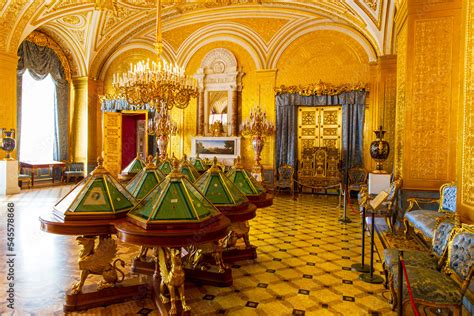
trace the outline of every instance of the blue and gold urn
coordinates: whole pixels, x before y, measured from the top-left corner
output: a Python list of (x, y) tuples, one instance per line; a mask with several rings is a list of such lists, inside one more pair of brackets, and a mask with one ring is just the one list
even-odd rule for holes
[(384, 135), (386, 132), (381, 125), (379, 129), (373, 132), (376, 134), (376, 140), (371, 143), (370, 148), (370, 154), (372, 158), (376, 161), (376, 170), (372, 171), (374, 173), (387, 173), (383, 168), (383, 162), (388, 158), (390, 151), (390, 147), (388, 142), (383, 139)]
[(15, 130), (11, 128), (8, 132), (5, 128), (0, 128), (0, 133), (1, 139), (0, 143), (1, 149), (5, 151), (6, 155), (5, 159), (9, 159), (7, 160), (13, 159), (10, 155), (10, 153), (14, 150), (16, 146), (15, 135)]

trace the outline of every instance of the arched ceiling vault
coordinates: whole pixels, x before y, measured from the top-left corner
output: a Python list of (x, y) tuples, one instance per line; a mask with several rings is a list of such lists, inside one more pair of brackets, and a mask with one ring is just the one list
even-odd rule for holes
[[(374, 61), (379, 56), (392, 53), (392, 32), (394, 9), (394, 2), (389, 0), (366, 0), (320, 1), (309, 2), (305, 1), (237, 0), (232, 1), (214, 0), (161, 0), (164, 4), (163, 23), (165, 58), (186, 64), (192, 53), (207, 43), (222, 40), (231, 41), (244, 47), (253, 58), (257, 69), (274, 68), (283, 51), (296, 39), (311, 32), (326, 29), (341, 32), (357, 41), (366, 53), (369, 61)], [(117, 54), (127, 48), (138, 47), (151, 49), (155, 38), (155, 0), (119, 0), (97, 1), (106, 6), (106, 10), (96, 8), (94, 0), (17, 0), (0, 2), (0, 52), (15, 54), (17, 48), (23, 39), (36, 28), (53, 37), (73, 57), (77, 76), (85, 76), (100, 77)], [(271, 19), (275, 21), (273, 29), (268, 27)], [(178, 34), (187, 34), (186, 38), (180, 39)], [(181, 31), (187, 29), (187, 33)]]

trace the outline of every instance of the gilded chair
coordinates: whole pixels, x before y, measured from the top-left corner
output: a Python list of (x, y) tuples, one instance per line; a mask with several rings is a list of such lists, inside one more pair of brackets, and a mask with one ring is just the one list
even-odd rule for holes
[(84, 163), (82, 162), (67, 162), (65, 167), (63, 171), (62, 180), (64, 182), (68, 184), (71, 178), (75, 180), (76, 181), (80, 180), (79, 179), (84, 177)]
[(278, 193), (282, 189), (289, 189), (292, 194), (294, 193), (294, 170), (293, 166), (286, 164), (282, 164), (277, 170), (277, 174), (275, 178), (275, 189)]
[[(474, 226), (463, 225), (455, 228), (452, 239), (448, 243), (448, 247), (446, 263), (442, 272), (422, 266), (406, 265), (406, 271), (409, 280), (414, 301), (418, 308), (422, 307), (435, 308), (441, 310), (449, 310), (450, 313), (442, 313), (447, 314), (461, 315), (463, 300), (465, 294), (474, 274)], [(393, 285), (391, 285), (391, 289), (393, 300), (393, 309), (397, 308), (397, 291), (399, 282), (398, 269), (393, 269)], [(402, 304), (403, 310), (409, 303), (409, 297), (405, 281), (403, 281), (403, 299)]]
[[(457, 188), (454, 183), (448, 183), (440, 186), (440, 198), (438, 199), (412, 198), (406, 199), (409, 204), (404, 216), (405, 232), (407, 239), (409, 236), (411, 228), (417, 233), (423, 237), (426, 241), (430, 241), (433, 237), (434, 230), (437, 221), (444, 217), (455, 217), (456, 209), (456, 202)], [(424, 209), (423, 206), (430, 204), (439, 204), (438, 211), (434, 210)]]
[(353, 191), (360, 192), (362, 186), (366, 185), (367, 181), (367, 178), (368, 174), (366, 169), (364, 168), (350, 168), (348, 172), (349, 180), (348, 191), (349, 197), (352, 190)]
[[(452, 219), (446, 219), (440, 221), (435, 230), (434, 235), (429, 252), (419, 250), (409, 249), (403, 250), (403, 257), (406, 265), (421, 267), (428, 269), (441, 270), (444, 264), (446, 259), (448, 242), (452, 239), (456, 224)], [(400, 249), (394, 248), (384, 249), (384, 258), (383, 267), (385, 274), (386, 280), (385, 287), (389, 284), (393, 284), (393, 271), (398, 268)]]

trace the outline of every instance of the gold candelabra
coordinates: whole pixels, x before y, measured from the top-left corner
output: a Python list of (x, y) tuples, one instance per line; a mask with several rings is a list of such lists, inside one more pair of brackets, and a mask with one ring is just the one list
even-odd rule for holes
[(155, 108), (155, 112), (153, 116), (148, 120), (147, 133), (150, 135), (155, 135), (159, 151), (159, 155), (160, 159), (166, 159), (166, 150), (169, 142), (170, 136), (176, 135), (178, 130), (177, 125), (171, 118), (170, 112), (165, 103), (162, 103), (159, 108)]
[(274, 126), (271, 122), (267, 120), (266, 113), (259, 106), (250, 111), (250, 117), (243, 123), (242, 128), (242, 136), (252, 136), (252, 146), (254, 150), (255, 154), (255, 163), (252, 170), (252, 174), (260, 181), (263, 181), (263, 167), (260, 162), (261, 160), (261, 154), (265, 141), (265, 136), (269, 136), (274, 134), (275, 130)]
[(151, 107), (159, 107), (164, 102), (169, 110), (175, 106), (182, 109), (187, 107), (191, 98), (198, 96), (197, 84), (195, 79), (190, 76), (185, 75), (184, 68), (174, 64), (170, 64), (163, 60), (161, 60), (161, 56), (163, 48), (161, 26), (161, 0), (157, 0), (157, 11), (156, 40), (155, 47), (157, 55), (157, 61), (150, 61), (150, 59), (140, 61), (134, 65), (131, 63), (128, 71), (121, 73), (114, 73), (112, 83), (115, 93), (104, 97), (101, 99), (111, 101), (126, 100), (129, 104), (142, 107), (148, 105)]

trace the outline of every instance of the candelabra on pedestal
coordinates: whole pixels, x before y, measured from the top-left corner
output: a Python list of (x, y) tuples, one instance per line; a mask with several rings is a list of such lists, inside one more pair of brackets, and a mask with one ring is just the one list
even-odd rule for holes
[(255, 109), (250, 112), (250, 117), (243, 123), (242, 130), (242, 136), (252, 136), (252, 146), (254, 150), (255, 154), (255, 161), (254, 165), (252, 169), (252, 174), (258, 181), (263, 182), (263, 167), (260, 162), (261, 160), (261, 153), (265, 143), (265, 136), (270, 136), (274, 134), (275, 128), (273, 124), (267, 120), (266, 113), (260, 107), (256, 107)]
[(148, 135), (155, 135), (160, 159), (165, 159), (166, 155), (167, 147), (169, 142), (170, 136), (173, 136), (177, 134), (177, 124), (172, 120), (167, 106), (163, 103), (161, 103), (160, 107), (155, 109), (154, 116), (149, 119), (148, 124), (147, 131)]

